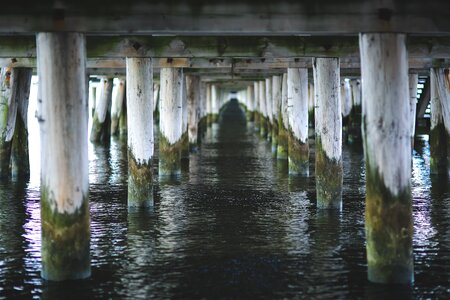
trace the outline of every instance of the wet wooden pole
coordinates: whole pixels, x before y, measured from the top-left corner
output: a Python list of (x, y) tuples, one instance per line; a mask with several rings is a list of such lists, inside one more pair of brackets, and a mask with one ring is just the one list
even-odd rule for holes
[(188, 128), (189, 148), (190, 152), (196, 152), (198, 149), (198, 131), (200, 116), (200, 104), (200, 79), (198, 76), (190, 75), (186, 75), (185, 79), (186, 81), (186, 85), (187, 101), (188, 105), (187, 109), (188, 113)]
[(449, 69), (437, 68), (433, 68), (430, 70), (431, 96), (431, 117), (430, 140), (430, 173), (433, 174), (444, 175), (450, 177), (450, 86)]
[(183, 71), (179, 68), (161, 68), (160, 75), (161, 94), (160, 113), (160, 129), (159, 152), (159, 177), (164, 178), (171, 177), (177, 179), (181, 174), (181, 158), (182, 124), (182, 97)]
[(288, 158), (289, 133), (288, 128), (289, 128), (288, 113), (288, 104), (287, 81), (287, 73), (282, 74), (281, 87), (281, 102), (279, 108), (277, 117), (278, 123), (278, 136), (277, 155), (277, 159), (282, 160), (287, 160)]
[(342, 80), (341, 83), (341, 105), (343, 128), (343, 139), (347, 144), (348, 138), (349, 127), (350, 119), (350, 115), (352, 107), (352, 101), (351, 88), (349, 80)]
[(128, 128), (127, 140), (128, 146), (128, 209), (134, 210), (153, 206), (152, 162), (154, 151), (153, 122), (153, 77), (152, 62), (150, 58), (138, 58), (126, 57), (126, 76), (127, 88), (126, 92)]
[(316, 99), (315, 120), (315, 128), (316, 136), (315, 140), (316, 150), (316, 160), (315, 164), (316, 184), (317, 204), (318, 208), (327, 209), (341, 209), (342, 203), (343, 170), (342, 161), (342, 119), (340, 97), (340, 71), (338, 58), (315, 58), (313, 61), (313, 67), (314, 83)]
[(368, 279), (372, 282), (390, 284), (409, 284), (413, 282), (413, 261), (412, 242), (413, 228), (411, 194), (411, 161), (410, 122), (408, 80), (408, 60), (404, 34), (386, 33), (363, 33), (359, 35), (361, 60), (362, 94), (363, 137), (366, 169), (366, 199), (365, 224), (367, 245)]
[(88, 148), (87, 141), (88, 111), (85, 61), (86, 61), (85, 39), (83, 34), (77, 33), (37, 33), (37, 59), (39, 82), (39, 92), (37, 117), (40, 125), (41, 151), (41, 212), (42, 234), (42, 267), (41, 276), (47, 280), (58, 281), (90, 277), (90, 224), (88, 194)]
[(200, 145), (204, 134), (207, 128), (207, 86), (206, 82), (202, 81), (200, 77), (199, 90), (200, 88), (199, 97), (200, 97), (199, 101), (200, 114), (199, 127), (197, 139), (198, 139), (198, 144)]
[(282, 98), (281, 100), (282, 86), (282, 76), (276, 75), (272, 77), (272, 154), (276, 159), (277, 155), (278, 142), (279, 128), (279, 115), (281, 111), (281, 106)]
[(90, 137), (90, 142), (97, 144), (103, 144), (107, 145), (110, 143), (111, 129), (111, 112), (112, 100), (113, 78), (101, 77), (101, 92), (100, 97), (97, 101), (94, 116), (92, 121), (92, 125)]
[(259, 85), (259, 91), (258, 91), (260, 110), (260, 135), (263, 139), (267, 139), (268, 135), (268, 124), (266, 101), (266, 95), (265, 80), (258, 81)]
[(220, 105), (219, 93), (217, 85), (213, 84), (211, 86), (211, 115), (212, 123), (217, 123), (218, 121)]
[(265, 92), (266, 108), (266, 112), (267, 132), (267, 141), (271, 143), (272, 137), (272, 133), (273, 115), (272, 111), (273, 107), (272, 82), (272, 77), (270, 77), (265, 79)]
[(305, 68), (287, 68), (287, 99), (288, 103), (289, 143), (288, 153), (289, 155), (289, 174), (294, 175), (309, 176), (309, 156), (308, 133), (308, 70)]
[(411, 148), (414, 148), (415, 128), (416, 118), (417, 96), (417, 95), (418, 74), (414, 73), (413, 74), (409, 74), (409, 96), (410, 118), (410, 128), (411, 144)]
[(182, 87), (182, 124), (181, 157), (182, 160), (188, 160), (189, 158), (189, 144), (188, 123), (188, 104), (187, 91), (186, 80), (185, 76), (183, 76)]
[(258, 132), (260, 131), (261, 121), (261, 111), (259, 95), (259, 83), (260, 82), (257, 81), (253, 82), (254, 102), (254, 129), (257, 133)]
[[(27, 125), (29, 97), (31, 84), (32, 72), (32, 68), (13, 68), (11, 75), (11, 103), (8, 120), (9, 128), (14, 129), (11, 133), (12, 142), (11, 157), (11, 172), (12, 178), (29, 179), (30, 172), (28, 138), (28, 125)], [(7, 140), (9, 140), (9, 136), (7, 136)]]
[(211, 88), (211, 84), (207, 83), (206, 86), (206, 108), (207, 124), (209, 128), (211, 126), (213, 122), (212, 111), (212, 107)]
[(116, 136), (120, 134), (120, 129), (119, 125), (120, 119), (122, 115), (123, 102), (124, 102), (126, 88), (124, 79), (120, 79), (116, 88), (117, 89), (116, 93), (116, 97), (114, 99), (112, 107), (111, 116), (111, 134), (112, 136)]
[(254, 89), (253, 85), (248, 85), (246, 90), (247, 106), (247, 115), (246, 115), (248, 123), (249, 122), (254, 122), (254, 114), (255, 106)]
[(347, 142), (350, 144), (358, 145), (362, 145), (361, 126), (362, 117), (361, 116), (361, 87), (359, 79), (354, 79), (350, 81), (352, 100), (352, 106), (349, 117), (348, 133)]
[(8, 116), (9, 108), (8, 110), (11, 94), (10, 78), (11, 76), (11, 68), (1, 68), (0, 79), (0, 179), (8, 179), (11, 173), (10, 167), (11, 151), (11, 138), (9, 141), (7, 140), (8, 130)]

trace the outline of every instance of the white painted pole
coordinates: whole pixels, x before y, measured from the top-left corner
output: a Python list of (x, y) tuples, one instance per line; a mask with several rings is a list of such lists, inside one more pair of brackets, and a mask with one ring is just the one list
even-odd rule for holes
[(308, 70), (305, 68), (287, 68), (287, 90), (288, 112), (289, 134), (289, 174), (294, 175), (309, 176), (309, 156), (308, 133)]
[(88, 147), (87, 143), (88, 107), (86, 96), (86, 71), (85, 67), (86, 55), (84, 35), (79, 33), (37, 33), (37, 59), (39, 82), (39, 95), (37, 116), (40, 126), (41, 150), (41, 212), (42, 234), (42, 267), (41, 276), (47, 280), (58, 281), (90, 277), (90, 224), (88, 195), (89, 191), (88, 174)]
[(144, 208), (153, 206), (152, 165), (154, 150), (153, 123), (153, 77), (152, 62), (150, 58), (134, 58), (126, 57), (126, 75), (127, 87), (126, 91), (128, 122), (128, 205), (130, 209)]
[(437, 68), (432, 68), (430, 72), (431, 94), (431, 117), (430, 140), (430, 173), (433, 174), (446, 175), (450, 177), (450, 80), (449, 69)]
[(281, 102), (278, 119), (279, 132), (278, 136), (277, 155), (277, 159), (284, 160), (288, 159), (289, 135), (289, 130), (288, 132), (289, 125), (288, 110), (288, 94), (287, 89), (288, 91), (287, 80), (287, 73), (282, 74), (281, 91)]
[(181, 159), (186, 160), (190, 159), (189, 158), (189, 144), (188, 123), (188, 106), (187, 91), (186, 80), (185, 76), (183, 76), (182, 81), (182, 91), (181, 89), (182, 97), (182, 138), (181, 145)]
[(418, 74), (417, 73), (413, 74), (409, 74), (409, 94), (410, 116), (410, 129), (411, 143), (412, 149), (414, 146), (415, 127), (416, 117), (417, 98), (417, 94)]
[(219, 113), (220, 105), (218, 90), (217, 85), (213, 84), (211, 86), (211, 99), (212, 119), (212, 123), (217, 123), (218, 121), (218, 117)]
[(409, 284), (413, 282), (413, 264), (412, 241), (413, 230), (411, 196), (411, 159), (409, 99), (408, 84), (408, 60), (404, 34), (386, 33), (363, 33), (359, 35), (361, 60), (362, 90), (363, 138), (366, 168), (366, 215), (365, 224), (367, 245), (368, 278), (371, 282), (391, 284)]
[(96, 102), (96, 107), (92, 123), (91, 133), (90, 137), (90, 141), (94, 143), (98, 143), (109, 144), (110, 140), (111, 130), (111, 112), (112, 100), (113, 78), (101, 77), (101, 91), (100, 98)]
[(124, 79), (120, 79), (118, 80), (118, 84), (116, 87), (116, 96), (113, 102), (111, 113), (111, 136), (115, 136), (119, 134), (119, 120), (121, 116), (122, 113), (123, 101), (125, 97), (125, 81)]
[(177, 177), (181, 175), (181, 148), (182, 126), (182, 91), (183, 73), (181, 68), (161, 68), (160, 75), (161, 94), (160, 121), (159, 162), (159, 178), (170, 177)]
[(266, 93), (265, 82), (266, 81), (263, 80), (259, 81), (259, 90), (258, 94), (259, 96), (260, 112), (261, 110), (260, 119), (260, 136), (265, 139), (267, 138), (268, 132), (268, 123), (266, 101)]
[(340, 71), (338, 58), (313, 58), (313, 64), (314, 84), (316, 97), (315, 126), (316, 136), (315, 140), (316, 148), (316, 159), (315, 166), (316, 180), (317, 206), (320, 208), (328, 208), (341, 209), (342, 203), (343, 170), (342, 161), (342, 120), (340, 92)]
[(282, 86), (282, 76), (276, 75), (272, 77), (272, 153), (274, 157), (277, 157), (278, 138), (279, 132), (279, 119), (281, 112), (281, 103), (282, 101), (281, 96), (282, 90), (281, 92)]
[(273, 115), (272, 110), (273, 106), (272, 104), (273, 100), (272, 95), (272, 78), (270, 77), (265, 79), (265, 93), (266, 107), (267, 127), (268, 127), (267, 132), (267, 138), (269, 142), (271, 141), (272, 137), (272, 133)]
[(198, 125), (200, 117), (200, 77), (191, 75), (186, 75), (185, 81), (186, 80), (188, 108), (188, 130), (190, 149), (192, 151), (196, 151), (198, 147)]
[(255, 117), (254, 116), (255, 122), (254, 120), (255, 125), (254, 128), (256, 132), (260, 132), (261, 122), (261, 111), (259, 95), (259, 82), (257, 81), (256, 80), (253, 84), (254, 97), (254, 101), (255, 105), (254, 107), (255, 115), (254, 113)]

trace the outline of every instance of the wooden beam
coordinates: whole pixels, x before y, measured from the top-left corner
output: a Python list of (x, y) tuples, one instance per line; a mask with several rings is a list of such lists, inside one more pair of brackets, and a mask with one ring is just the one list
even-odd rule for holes
[[(184, 60), (178, 60), (174, 58), (205, 58), (216, 59), (209, 63), (223, 64), (221, 59), (232, 58), (272, 58), (324, 57), (359, 58), (359, 46), (357, 36), (334, 37), (330, 36), (301, 37), (297, 36), (251, 36), (247, 37), (237, 36), (183, 36), (177, 37), (169, 36), (87, 36), (87, 58), (92, 59), (122, 59), (129, 57), (172, 58), (171, 65), (183, 64)], [(417, 37), (411, 36), (408, 40), (408, 49), (409, 57), (416, 58), (434, 58), (439, 59), (450, 58), (450, 37)], [(31, 58), (36, 57), (35, 36), (0, 36), (0, 58)]]

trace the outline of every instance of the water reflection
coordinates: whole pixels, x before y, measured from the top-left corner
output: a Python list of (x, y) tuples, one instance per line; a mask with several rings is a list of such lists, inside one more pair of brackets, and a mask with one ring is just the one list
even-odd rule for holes
[[(321, 211), (316, 209), (315, 180), (312, 168), (310, 177), (288, 177), (285, 165), (272, 159), (270, 145), (258, 137), (252, 126), (241, 123), (241, 112), (231, 105), (229, 114), (223, 114), (218, 124), (209, 129), (198, 153), (190, 156), (189, 172), (174, 183), (159, 182), (155, 187), (155, 205), (151, 211), (129, 213), (127, 207), (126, 142), (113, 138), (110, 148), (90, 147), (90, 181), (92, 278), (79, 282), (51, 284), (40, 280), (40, 228), (39, 191), (36, 185), (18, 182), (0, 185), (0, 298), (23, 297), (29, 298), (60, 299), (69, 295), (79, 298), (298, 298), (378, 299), (383, 298), (444, 298), (449, 294), (450, 254), (450, 188), (448, 179), (429, 177), (429, 147), (427, 142), (417, 143), (413, 158), (412, 192), (413, 196), (415, 273), (416, 282), (413, 287), (390, 287), (368, 284), (364, 230), (364, 168), (363, 155), (360, 149), (343, 146), (344, 180), (342, 212)], [(314, 145), (311, 140), (311, 166), (314, 166)]]

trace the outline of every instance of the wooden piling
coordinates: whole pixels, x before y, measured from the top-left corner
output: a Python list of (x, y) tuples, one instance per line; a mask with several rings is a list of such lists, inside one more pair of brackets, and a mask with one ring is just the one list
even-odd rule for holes
[(316, 184), (317, 204), (318, 208), (327, 209), (341, 209), (342, 203), (343, 170), (342, 161), (342, 119), (340, 97), (340, 71), (338, 58), (313, 58), (313, 67), (314, 83), (316, 99), (315, 120), (315, 130), (316, 160), (315, 164)]
[(88, 195), (89, 186), (88, 181), (88, 159), (87, 148), (88, 105), (86, 97), (86, 71), (85, 67), (86, 55), (84, 35), (79, 33), (37, 33), (37, 54), (39, 85), (38, 111), (37, 116), (40, 126), (41, 150), (41, 212), (42, 234), (42, 277), (47, 280), (58, 281), (90, 277), (90, 225)]
[(411, 158), (409, 96), (408, 87), (408, 60), (404, 34), (384, 33), (364, 33), (359, 35), (361, 59), (363, 136), (366, 170), (366, 204), (365, 219), (368, 272), (368, 279), (372, 282), (390, 284), (411, 284), (413, 280), (413, 261), (412, 242), (413, 228), (411, 194)]

